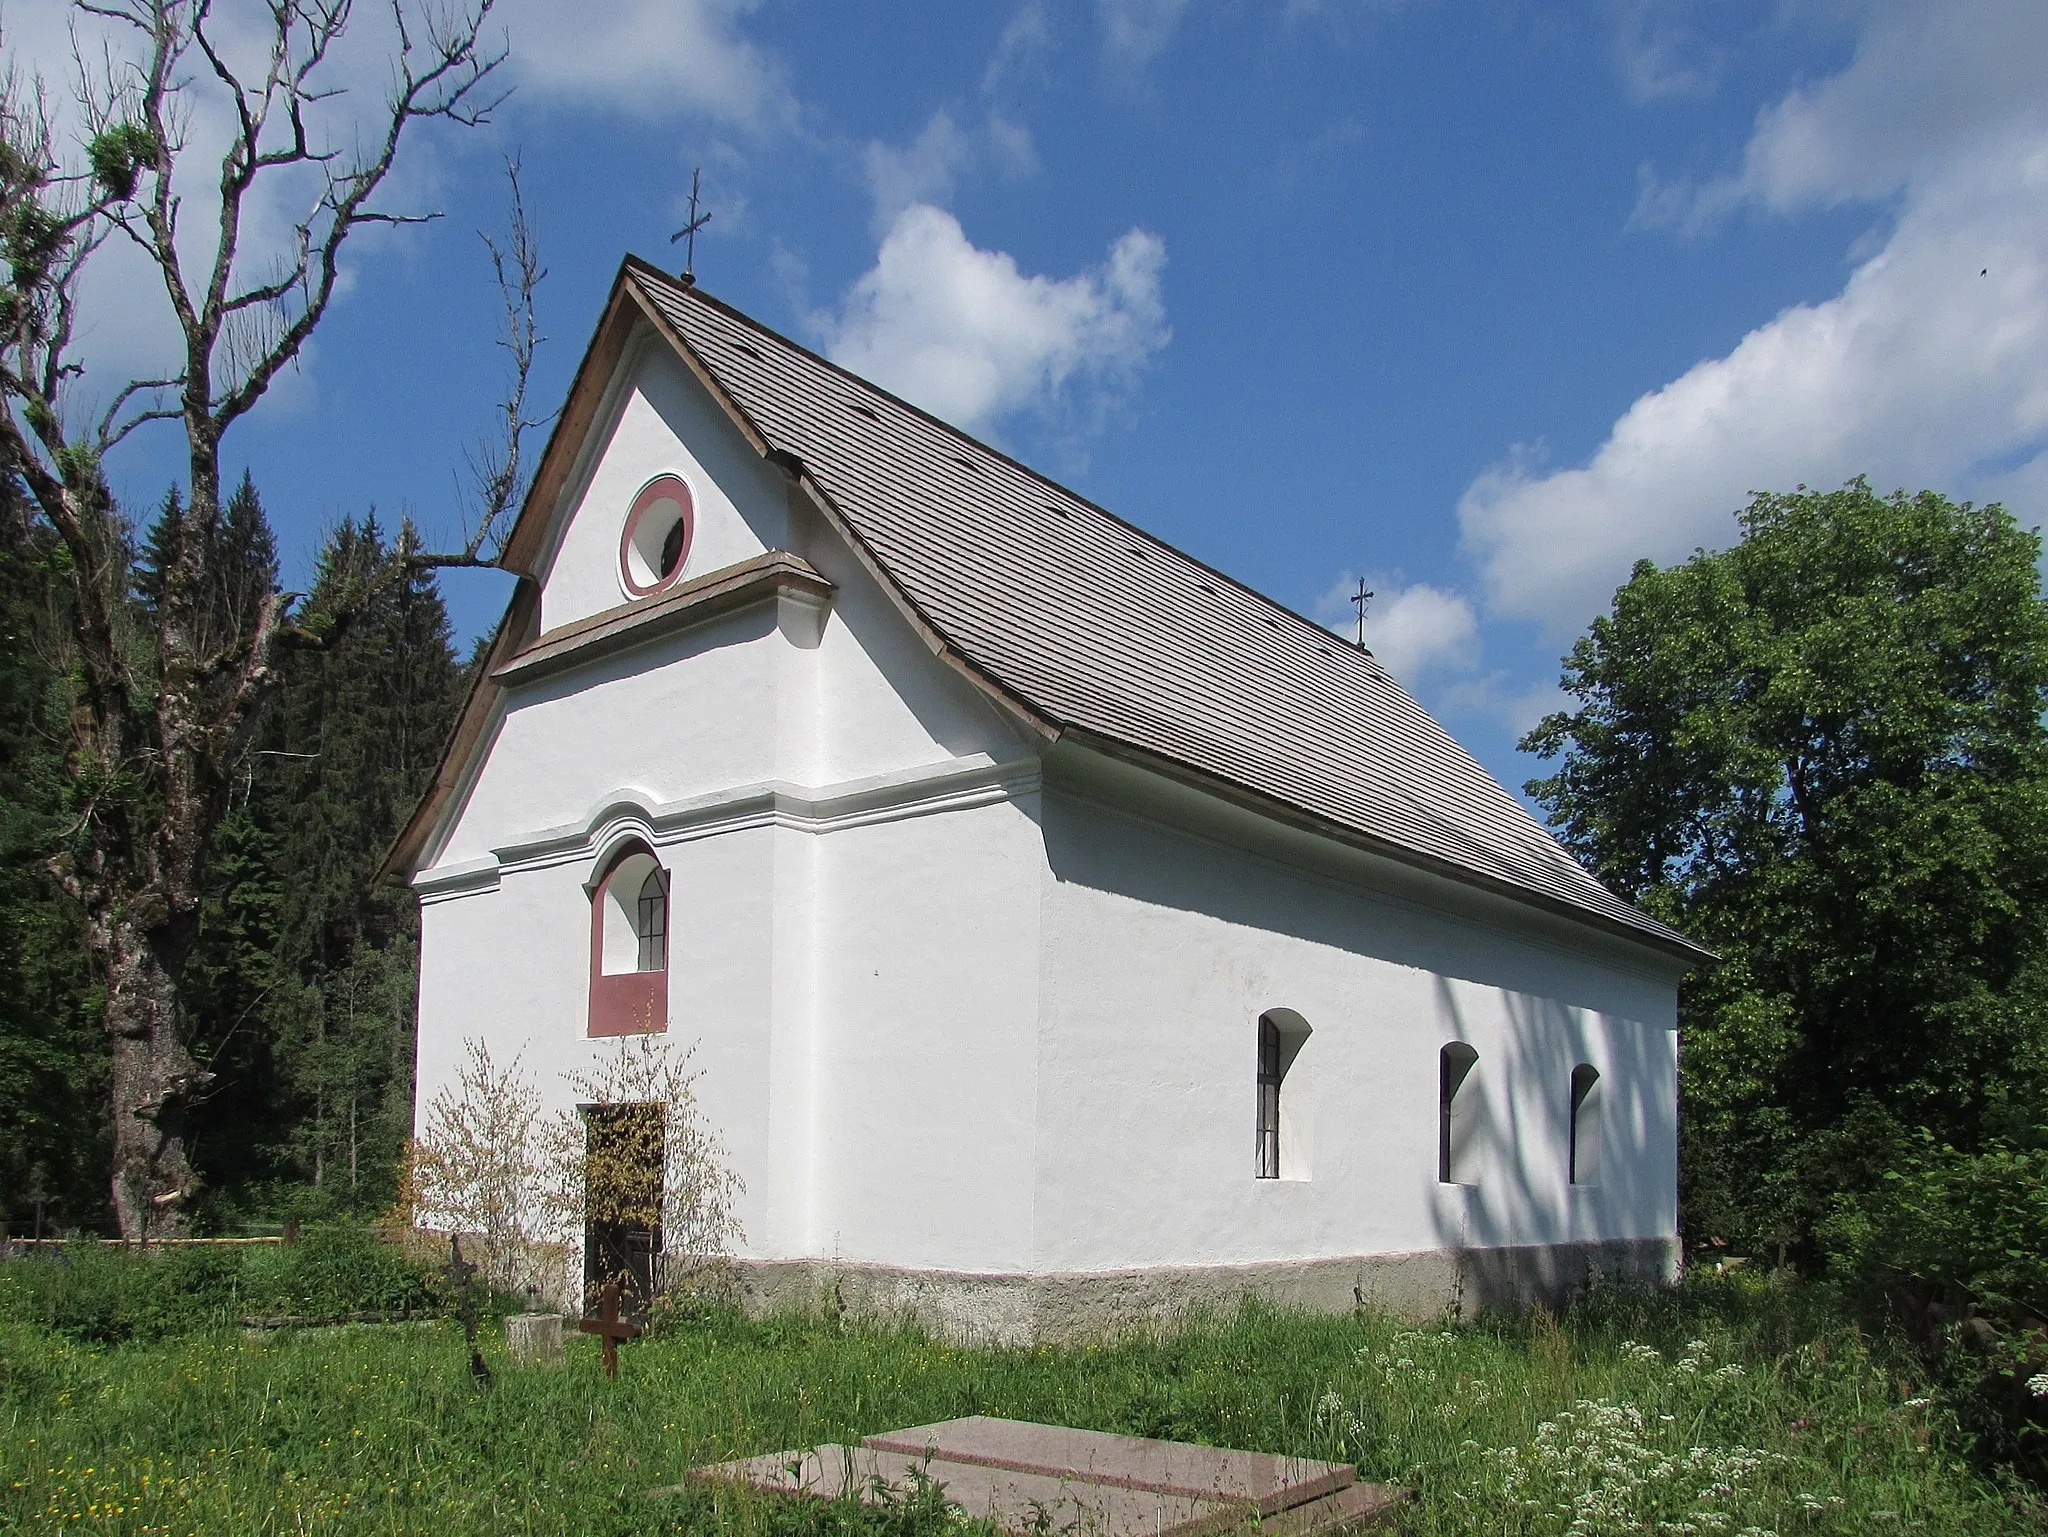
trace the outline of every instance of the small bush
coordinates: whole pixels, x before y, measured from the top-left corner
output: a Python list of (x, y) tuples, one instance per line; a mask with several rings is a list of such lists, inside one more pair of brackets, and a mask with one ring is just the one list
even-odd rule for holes
[(396, 1312), (429, 1309), (436, 1304), (430, 1275), (398, 1249), (356, 1222), (336, 1221), (308, 1227), (297, 1243), (250, 1251), (242, 1276), (243, 1311), (256, 1314), (325, 1317), (365, 1311)]

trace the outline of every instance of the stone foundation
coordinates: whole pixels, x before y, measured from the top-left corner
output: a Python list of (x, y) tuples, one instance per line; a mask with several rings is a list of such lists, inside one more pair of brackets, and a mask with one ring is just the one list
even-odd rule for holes
[(829, 1260), (738, 1261), (735, 1265), (747, 1310), (756, 1316), (784, 1312), (834, 1312), (866, 1322), (911, 1321), (940, 1337), (966, 1342), (1012, 1345), (1077, 1341), (1143, 1328), (1170, 1327), (1189, 1314), (1232, 1310), (1248, 1296), (1311, 1312), (1340, 1313), (1365, 1305), (1420, 1322), (1534, 1301), (1558, 1308), (1593, 1275), (1633, 1282), (1669, 1283), (1677, 1278), (1681, 1258), (1676, 1238), (1472, 1249), (1214, 1266), (1165, 1266), (1096, 1273), (992, 1274), (913, 1269)]

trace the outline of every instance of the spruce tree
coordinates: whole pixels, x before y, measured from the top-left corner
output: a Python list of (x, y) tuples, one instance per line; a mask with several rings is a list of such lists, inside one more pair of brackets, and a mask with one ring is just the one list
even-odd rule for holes
[(13, 485), (0, 478), (0, 1192), (0, 1222), (31, 1225), (39, 1202), (54, 1220), (87, 1221), (103, 1207), (108, 1154), (102, 1113), (107, 1051), (98, 1018), (96, 988), (85, 963), (78, 912), (55, 887), (42, 863), (65, 827), (62, 669), (66, 647), (62, 616), (52, 611), (58, 589), (47, 568), (63, 558), (53, 539), (27, 529)]
[[(278, 718), (283, 751), (267, 774), (267, 822), (277, 830), (278, 978), (273, 1012), (278, 1050), (296, 1097), (296, 1115), (287, 1140), (297, 1172), (336, 1203), (358, 1206), (382, 1204), (410, 1121), (417, 915), (407, 894), (373, 887), (375, 870), (431, 774), (460, 699), (464, 671), (455, 658), (447, 613), (432, 574), (422, 572), (382, 590), (329, 649), (294, 659)], [(337, 528), (323, 554), (314, 592), (355, 581), (390, 557), (385, 532), (373, 517)]]

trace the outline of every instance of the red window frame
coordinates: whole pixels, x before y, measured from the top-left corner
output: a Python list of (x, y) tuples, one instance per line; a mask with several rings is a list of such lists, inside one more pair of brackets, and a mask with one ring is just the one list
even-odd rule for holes
[[(665, 472), (649, 480), (635, 496), (624, 522), (619, 547), (619, 568), (621, 580), (629, 593), (636, 597), (648, 596), (674, 584), (688, 565), (695, 532), (694, 498), (687, 482), (674, 472)], [(683, 531), (681, 552), (673, 571), (649, 584), (642, 585), (634, 578), (632, 561), (633, 541), (641, 521), (653, 505), (664, 498), (675, 500), (681, 508)]]
[[(665, 1032), (668, 1022), (668, 947), (662, 969), (607, 974), (602, 970), (605, 908), (610, 884), (626, 860), (641, 853), (654, 860), (666, 891), (670, 889), (670, 876), (648, 845), (636, 840), (623, 845), (611, 856), (599, 881), (591, 889), (591, 925), (587, 1035), (593, 1038)], [(666, 917), (666, 926), (672, 942), (673, 913), (672, 902)], [(637, 892), (632, 895), (637, 909)]]

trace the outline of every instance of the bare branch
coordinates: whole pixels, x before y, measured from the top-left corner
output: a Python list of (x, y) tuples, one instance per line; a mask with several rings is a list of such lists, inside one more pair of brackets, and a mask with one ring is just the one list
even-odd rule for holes
[(138, 393), (176, 388), (183, 383), (181, 376), (133, 381), (118, 392), (103, 413), (95, 436), (99, 451), (103, 454), (143, 421), (179, 414), (176, 410), (152, 410), (126, 424), (117, 431), (113, 429), (113, 423), (129, 400)]
[(409, 555), (409, 562), (420, 568), (494, 565), (501, 555), (508, 520), (523, 501), (531, 474), (524, 451), (526, 434), (551, 418), (526, 415), (532, 368), (541, 338), (537, 325), (536, 296), (547, 270), (541, 264), (537, 238), (524, 203), (520, 163), (515, 156), (505, 161), (510, 197), (510, 230), (505, 243), (481, 231), (503, 305), (502, 328), (498, 343), (510, 355), (511, 367), (507, 388), (498, 406), (498, 429), (494, 436), (475, 445), (466, 456), (474, 489), (468, 499), (472, 510), (461, 554), (432, 560)]
[[(391, 0), (399, 36), (398, 79), (386, 108), (383, 136), (372, 153), (348, 170), (331, 169), (314, 217), (325, 217), (323, 235), (302, 261), (304, 303), (276, 341), (212, 407), (217, 432), (254, 406), (278, 371), (294, 359), (331, 304), (339, 272), (339, 254), (349, 234), (359, 224), (417, 222), (420, 217), (379, 212), (368, 206), (388, 175), (406, 130), (416, 121), (441, 117), (466, 126), (483, 122), (502, 96), (483, 101), (484, 87), (508, 55), (484, 47), (481, 32), (496, 0), (476, 0), (473, 8), (450, 19), (438, 12), (430, 14), (424, 47), (414, 41), (403, 0)], [(340, 0), (333, 0), (333, 14), (342, 14)]]

